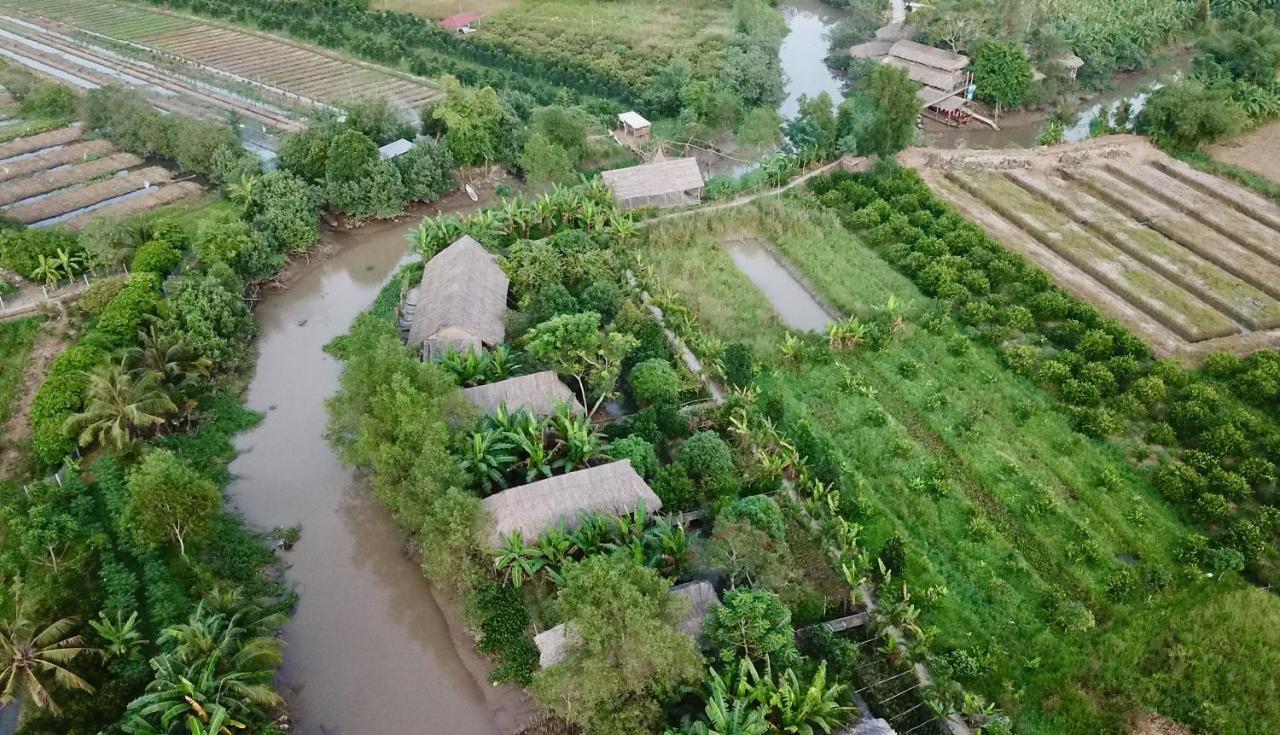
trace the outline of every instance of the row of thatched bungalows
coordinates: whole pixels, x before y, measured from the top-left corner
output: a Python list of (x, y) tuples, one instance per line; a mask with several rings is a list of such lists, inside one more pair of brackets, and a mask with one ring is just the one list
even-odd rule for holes
[[(465, 235), (427, 261), (420, 286), (406, 296), (401, 315), (407, 323), (407, 343), (426, 360), (436, 360), (451, 351), (481, 351), (504, 342), (509, 280), (494, 256), (477, 241)], [(556, 525), (573, 529), (589, 516), (603, 514), (618, 516), (643, 508), (648, 514), (661, 510), (662, 502), (626, 459), (511, 488), (485, 498), (481, 503), (493, 521), (486, 540), (496, 548), (515, 532), (528, 544)], [(544, 371), (462, 390), (466, 399), (486, 414), (506, 410), (527, 410), (539, 416), (552, 415), (564, 404), (581, 415), (583, 407), (553, 371)], [(690, 610), (679, 627), (695, 639), (710, 606), (719, 601), (714, 589), (708, 582), (695, 582), (673, 588), (672, 592), (690, 600)], [(544, 667), (557, 662), (574, 643), (573, 633), (560, 624), (536, 637)]]

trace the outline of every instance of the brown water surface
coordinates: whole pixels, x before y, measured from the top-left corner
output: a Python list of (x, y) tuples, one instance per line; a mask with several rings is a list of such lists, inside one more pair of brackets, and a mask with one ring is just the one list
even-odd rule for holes
[(308, 735), (491, 735), (499, 731), (482, 685), (463, 660), (470, 652), (456, 650), (445, 616), (416, 564), (402, 552), (402, 535), (364, 485), (336, 459), (323, 435), (326, 422), (324, 400), (335, 392), (341, 365), (321, 348), (346, 330), (356, 315), (367, 308), (407, 250), (405, 223), (378, 225), (324, 236), (339, 247), (334, 255), (301, 274), (287, 289), (272, 293), (257, 310), (259, 364), (246, 396), (250, 408), (265, 413), (265, 421), (236, 441), (241, 454), (231, 467), (237, 478), (228, 490), (232, 501), (252, 525), (263, 528), (302, 524), (301, 540), (285, 558), (291, 565), (287, 577), (302, 597), (284, 633), (288, 646), (277, 683), (290, 701), (298, 732)]
[(736, 266), (762, 291), (781, 318), (782, 322), (792, 329), (811, 331), (824, 331), (832, 321), (832, 317), (791, 273), (774, 256), (760, 238), (753, 236), (734, 236), (725, 238), (723, 242)]

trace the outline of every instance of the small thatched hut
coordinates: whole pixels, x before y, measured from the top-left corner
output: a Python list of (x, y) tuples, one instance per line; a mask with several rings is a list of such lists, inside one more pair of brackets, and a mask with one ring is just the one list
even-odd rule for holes
[(419, 349), (424, 359), (436, 359), (451, 349), (464, 353), (470, 350), (477, 352), (504, 342), (506, 298), (509, 281), (491, 253), (469, 236), (463, 236), (430, 259), (426, 264), (422, 281), (412, 298), (414, 313), (408, 336), (409, 347)]
[(585, 517), (597, 513), (620, 515), (631, 512), (642, 506), (651, 514), (661, 508), (661, 500), (635, 471), (627, 459), (572, 472), (503, 491), (484, 499), (481, 503), (495, 522), (487, 540), (497, 548), (505, 537), (518, 530), (525, 542), (531, 542), (562, 521), (568, 529), (574, 527)]
[[(714, 587), (707, 581), (697, 581), (675, 586), (670, 589), (670, 594), (678, 595), (690, 600), (690, 609), (676, 627), (696, 641), (700, 636), (703, 623), (712, 607), (719, 604), (719, 599)], [(535, 636), (534, 642), (539, 651), (539, 662), (541, 667), (546, 668), (559, 662), (571, 647), (581, 642), (581, 638), (571, 626), (560, 624)]]
[(571, 411), (577, 414), (586, 413), (572, 391), (560, 381), (554, 371), (545, 371), (537, 373), (519, 376), (489, 384), (464, 389), (462, 393), (467, 400), (487, 414), (496, 412), (504, 404), (509, 411), (527, 410), (538, 416), (549, 416), (555, 414), (560, 405), (568, 405)]
[(705, 181), (696, 158), (673, 158), (602, 172), (601, 179), (612, 191), (620, 207), (624, 209), (632, 209), (642, 207), (657, 207), (662, 208), (696, 204), (700, 201)]

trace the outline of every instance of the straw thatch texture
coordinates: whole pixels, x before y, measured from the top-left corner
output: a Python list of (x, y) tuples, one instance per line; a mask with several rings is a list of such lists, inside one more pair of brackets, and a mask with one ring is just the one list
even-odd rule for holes
[(852, 46), (848, 51), (849, 55), (854, 58), (872, 60), (880, 60), (887, 56), (894, 42), (881, 40), (872, 40)]
[(559, 522), (572, 529), (585, 517), (598, 513), (619, 515), (632, 512), (643, 505), (649, 514), (661, 509), (661, 501), (631, 466), (627, 459), (577, 471), (506, 490), (484, 499), (481, 503), (495, 522), (487, 540), (496, 547), (502, 543), (502, 539), (518, 531), (525, 542), (532, 542)]
[(409, 347), (420, 349), (425, 359), (435, 359), (451, 349), (461, 352), (472, 350), (478, 352), (485, 347), (500, 344), (505, 336), (504, 318), (509, 281), (491, 253), (469, 236), (464, 236), (431, 258), (426, 264), (423, 277), (415, 295), (416, 308), (408, 339)]
[(966, 78), (964, 72), (951, 72), (939, 70), (891, 55), (883, 58), (883, 62), (906, 70), (910, 79), (927, 87), (945, 92), (953, 90), (965, 84)]
[(554, 371), (544, 371), (537, 373), (519, 376), (489, 384), (464, 389), (462, 392), (465, 398), (486, 414), (495, 412), (504, 404), (509, 411), (527, 410), (538, 416), (554, 415), (561, 404), (567, 404), (572, 412), (579, 414), (585, 413), (572, 391), (560, 381)]
[(910, 40), (901, 40), (894, 43), (889, 52), (889, 56), (941, 71), (954, 72), (962, 70), (969, 65), (969, 58), (963, 55), (950, 52)]
[(602, 172), (601, 179), (612, 191), (622, 209), (631, 209), (648, 206), (655, 207), (674, 207), (700, 202), (704, 182), (703, 175), (696, 159), (692, 158), (674, 158)]
[(721, 603), (713, 585), (706, 581), (695, 581), (676, 586), (671, 589), (671, 593), (681, 595), (690, 601), (690, 608), (678, 626), (680, 630), (696, 640), (701, 634), (703, 623), (713, 607)]

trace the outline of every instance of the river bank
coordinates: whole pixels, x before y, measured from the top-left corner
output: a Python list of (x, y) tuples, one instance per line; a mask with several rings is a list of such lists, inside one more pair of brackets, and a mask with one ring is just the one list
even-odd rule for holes
[(258, 362), (246, 392), (246, 404), (266, 417), (257, 427), (239, 436), (228, 500), (251, 525), (263, 529), (300, 524), (302, 537), (285, 558), (289, 565), (286, 577), (301, 599), (282, 636), (290, 644), (276, 682), (290, 704), (297, 732), (313, 735), (350, 735), (428, 731), (465, 735), (492, 735), (514, 731), (529, 711), (524, 693), (517, 688), (488, 686), (486, 664), (476, 656), (455, 612), (437, 598), (404, 545), (403, 536), (355, 473), (341, 464), (325, 440), (325, 401), (336, 389), (342, 365), (322, 350), (329, 341), (346, 331), (357, 314), (367, 308), (391, 274), (406, 259), (408, 231), (425, 215), (479, 208), (467, 198), (464, 205), (447, 200), (394, 222), (371, 223), (355, 229), (325, 232), (323, 254), (295, 268), (277, 287), (266, 290), (256, 310)]

